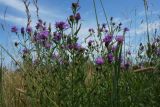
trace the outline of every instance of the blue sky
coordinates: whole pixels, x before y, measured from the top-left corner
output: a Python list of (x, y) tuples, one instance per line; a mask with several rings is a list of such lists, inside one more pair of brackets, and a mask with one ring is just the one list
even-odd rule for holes
[[(116, 22), (122, 22), (124, 27), (126, 26), (130, 28), (130, 31), (127, 36), (130, 36), (130, 42), (135, 48), (140, 41), (144, 41), (146, 37), (145, 35), (146, 27), (145, 18), (144, 13), (143, 0), (102, 0), (103, 3), (108, 16), (113, 16)], [(16, 37), (14, 34), (10, 33), (10, 27), (14, 25), (18, 26), (19, 28), (25, 24), (26, 20), (25, 8), (21, 0), (0, 0), (0, 24), (6, 25), (5, 26), (5, 31), (2, 30), (1, 25), (0, 28), (0, 44), (1, 44), (12, 52), (13, 52), (13, 48), (11, 48), (13, 43), (16, 39)], [(53, 27), (55, 22), (55, 21), (59, 21), (64, 20), (71, 14), (71, 3), (77, 1), (75, 0), (39, 0), (39, 4), (40, 10), (39, 15), (40, 13), (40, 18), (48, 22), (52, 23)], [(82, 28), (80, 32), (80, 39), (82, 39), (87, 36), (87, 32), (89, 28), (96, 28), (95, 14), (94, 13), (92, 0), (80, 0), (80, 4), (81, 8), (80, 11), (82, 19)], [(160, 28), (160, 25), (158, 15), (160, 15), (160, 0), (148, 0), (149, 4), (149, 20), (150, 32), (151, 34), (156, 27)], [(95, 0), (96, 2), (97, 9), (100, 22), (101, 23), (105, 23), (105, 18), (103, 14), (102, 7), (101, 9), (99, 0)], [(32, 16), (32, 23), (35, 24), (36, 22), (35, 9), (33, 5), (31, 3), (30, 9)], [(4, 12), (6, 8), (7, 7), (6, 19), (6, 23), (4, 23)], [(141, 24), (142, 20), (144, 20), (145, 21)]]

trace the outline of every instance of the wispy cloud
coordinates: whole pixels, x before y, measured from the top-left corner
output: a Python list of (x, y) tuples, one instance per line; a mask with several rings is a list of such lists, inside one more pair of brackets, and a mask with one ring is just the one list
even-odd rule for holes
[[(52, 18), (52, 20), (56, 19), (55, 20), (59, 18), (63, 18), (64, 14), (65, 16), (64, 12), (62, 15), (62, 12), (56, 9), (49, 9), (45, 6), (43, 6), (39, 5), (39, 10), (40, 8), (39, 13), (41, 18), (44, 19), (44, 17), (46, 21), (51, 21)], [(22, 1), (23, 0), (0, 0), (0, 4), (2, 4), (9, 7), (10, 8), (16, 9), (15, 10), (15, 12), (20, 12), (25, 14), (25, 7)], [(23, 21), (25, 20), (21, 17), (19, 17), (12, 15), (8, 15), (6, 18), (6, 20), (20, 24), (21, 24), (21, 21), (23, 25), (24, 23)], [(32, 4), (30, 4), (29, 9), (32, 17), (32, 20), (36, 20), (34, 19), (33, 18), (35, 18), (35, 14), (36, 10), (35, 6)], [(1, 17), (0, 17), (1, 19), (3, 18)]]
[(7, 15), (5, 18), (1, 15), (0, 14), (0, 19), (14, 23), (16, 23), (18, 25), (26, 25), (26, 21), (25, 18), (21, 17), (19, 17), (11, 15)]
[(0, 0), (0, 4), (4, 4), (5, 5), (13, 8), (19, 11), (24, 12), (25, 12), (23, 3), (21, 2), (23, 1), (17, 0)]
[[(135, 31), (137, 35), (141, 35), (145, 33), (147, 30), (146, 31), (147, 27), (147, 24), (145, 23), (141, 24), (137, 27), (139, 28), (133, 29), (131, 29), (130, 33), (133, 34), (135, 34)], [(149, 32), (154, 31), (156, 29), (160, 29), (160, 24), (158, 20), (156, 20), (153, 22), (148, 24), (148, 25), (149, 30), (148, 28)]]
[[(158, 10), (151, 10), (153, 11), (148, 11), (147, 14), (148, 16), (159, 15), (160, 15), (160, 11)], [(137, 15), (139, 16), (143, 16), (141, 17), (145, 16), (145, 11), (144, 10), (139, 12), (138, 13)]]

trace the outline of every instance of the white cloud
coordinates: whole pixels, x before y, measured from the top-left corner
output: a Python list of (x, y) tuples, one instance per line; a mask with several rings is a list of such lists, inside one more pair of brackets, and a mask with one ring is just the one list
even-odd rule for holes
[(22, 2), (19, 0), (0, 0), (0, 4), (4, 4), (5, 5), (13, 8), (19, 11), (24, 12), (25, 10), (24, 11), (24, 6)]
[[(49, 19), (59, 18), (63, 18), (63, 15), (65, 15), (60, 13), (63, 13), (55, 9), (51, 11), (45, 7), (43, 6), (42, 8), (39, 4), (39, 13), (40, 17), (44, 18), (44, 16), (46, 21), (50, 20), (49, 21), (51, 20)], [(16, 11), (14, 12), (18, 11), (22, 13), (25, 13), (25, 7), (22, 1), (23, 0), (0, 0), (0, 4), (2, 4), (15, 9)], [(35, 6), (32, 4), (30, 4), (29, 9), (32, 17), (35, 18), (36, 10)], [(21, 22), (21, 19), (19, 18), (17, 19), (16, 17), (16, 20), (13, 20), (17, 23), (20, 19)], [(18, 23), (20, 23), (19, 21)]]
[(22, 17), (19, 17), (11, 15), (6, 15), (5, 20), (4, 18), (1, 14), (0, 16), (0, 19), (14, 23), (16, 23), (18, 25), (26, 25), (26, 19)]
[[(135, 34), (135, 30), (137, 35), (140, 35), (146, 32), (147, 30), (147, 24), (145, 23), (141, 24), (140, 24), (137, 29), (133, 29), (129, 32), (132, 34)], [(160, 24), (158, 20), (157, 20), (153, 22), (148, 24), (148, 25), (149, 30), (148, 28), (149, 32), (156, 30), (154, 29), (159, 29), (160, 28)]]
[[(147, 11), (147, 14), (148, 16), (159, 15), (160, 11), (158, 10), (154, 10), (152, 11)], [(140, 11), (138, 14), (138, 16), (145, 16), (145, 11), (143, 10), (144, 11)]]

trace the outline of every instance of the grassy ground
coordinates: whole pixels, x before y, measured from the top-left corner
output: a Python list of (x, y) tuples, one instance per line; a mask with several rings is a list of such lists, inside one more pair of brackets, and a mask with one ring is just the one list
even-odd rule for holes
[[(60, 83), (58, 80), (54, 79), (54, 81), (49, 79), (50, 78), (47, 73), (42, 75), (37, 75), (36, 78), (34, 77), (31, 78), (26, 81), (23, 76), (22, 72), (11, 72), (5, 71), (3, 75), (3, 100), (2, 105), (5, 107), (52, 107), (57, 106), (64, 107), (73, 105), (79, 107), (79, 106), (86, 107), (100, 107), (111, 106), (112, 100), (112, 84), (111, 75), (106, 75), (106, 77), (102, 77), (105, 75), (98, 74), (98, 78), (95, 73), (91, 69), (86, 72), (88, 72), (86, 78), (85, 76), (85, 81), (81, 81), (80, 85), (79, 82), (75, 83), (74, 90), (75, 91), (74, 96), (72, 96), (71, 91), (70, 93), (69, 75), (64, 81)], [(160, 98), (160, 77), (159, 79), (160, 73), (158, 72), (137, 72), (137, 73), (127, 71), (129, 72), (121, 72), (120, 76), (119, 87), (119, 107), (157, 107), (159, 106)], [(43, 77), (43, 81), (51, 81), (50, 85), (39, 83)], [(71, 103), (71, 98), (74, 97), (74, 103)], [(34, 86), (34, 83), (30, 82), (33, 81), (34, 79), (35, 84), (38, 84), (38, 86)], [(63, 83), (68, 84), (68, 87), (63, 85)], [(48, 94), (47, 95), (43, 92), (48, 92)], [(29, 82), (30, 86), (26, 86), (29, 84), (26, 82)], [(59, 88), (62, 87), (61, 91), (60, 92)], [(32, 71), (35, 72), (37, 71)]]

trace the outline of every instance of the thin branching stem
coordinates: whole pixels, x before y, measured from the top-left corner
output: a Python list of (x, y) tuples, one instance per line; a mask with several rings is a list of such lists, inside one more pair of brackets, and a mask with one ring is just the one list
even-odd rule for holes
[(147, 0), (143, 0), (144, 2), (145, 14), (146, 22), (147, 26), (146, 24), (147, 30), (147, 35), (148, 43), (150, 43), (149, 30), (149, 26), (148, 17), (147, 10), (148, 12), (148, 7)]
[(96, 19), (96, 21), (98, 29), (98, 36), (99, 34), (99, 29), (100, 31), (99, 27), (98, 16), (96, 6), (95, 0), (93, 0), (94, 8)]
[(109, 32), (110, 32), (110, 28), (108, 18), (105, 10), (103, 5), (102, 0), (100, 0), (101, 5), (104, 13), (107, 24)]

